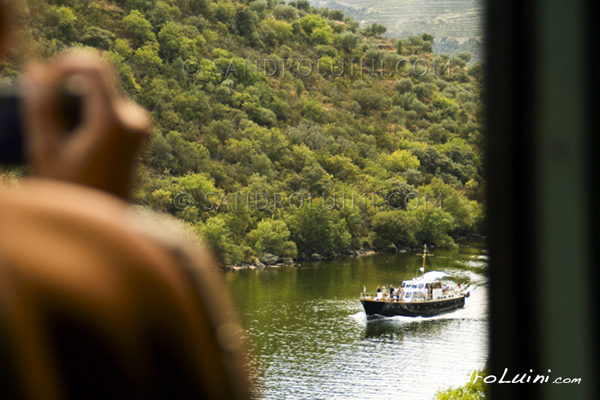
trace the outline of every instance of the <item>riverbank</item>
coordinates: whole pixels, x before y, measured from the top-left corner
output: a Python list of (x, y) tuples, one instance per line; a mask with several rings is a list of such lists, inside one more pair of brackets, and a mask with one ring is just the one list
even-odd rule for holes
[[(295, 266), (305, 262), (312, 262), (323, 261), (355, 257), (362, 257), (385, 253), (404, 253), (421, 249), (421, 247), (398, 247), (392, 244), (384, 248), (375, 248), (355, 250), (349, 250), (340, 254), (335, 254), (327, 257), (314, 252), (311, 256), (301, 255), (295, 258), (289, 257), (280, 257), (271, 253), (264, 253), (260, 258), (256, 257), (251, 263), (241, 263), (230, 265), (225, 265), (222, 269), (226, 271), (236, 271), (250, 269), (277, 268), (285, 266)], [(453, 238), (455, 242), (454, 246), (459, 246), (463, 242), (484, 241), (487, 236), (475, 235), (468, 235), (470, 236)]]
[[(360, 257), (373, 255), (385, 252), (384, 250), (369, 249), (367, 250), (351, 250), (343, 253), (343, 254), (326, 257), (314, 252), (311, 256), (301, 256), (296, 258), (288, 257), (279, 257), (270, 253), (264, 253), (260, 258), (256, 258), (250, 263), (242, 263), (231, 265), (227, 265), (222, 269), (229, 271), (233, 271), (249, 269), (276, 268), (286, 266), (294, 266), (304, 262), (324, 261), (329, 260), (351, 257)], [(410, 249), (401, 249), (395, 252), (406, 252)]]

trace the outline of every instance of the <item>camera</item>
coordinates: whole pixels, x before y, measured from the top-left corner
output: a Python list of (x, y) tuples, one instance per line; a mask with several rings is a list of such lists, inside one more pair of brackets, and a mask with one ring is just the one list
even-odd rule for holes
[[(25, 155), (25, 139), (23, 133), (23, 127), (21, 111), (21, 104), (25, 95), (25, 91), (17, 85), (5, 90), (0, 91), (0, 164), (17, 165), (24, 165), (27, 161)], [(82, 95), (75, 90), (71, 90), (65, 87), (60, 92), (59, 99), (56, 110), (58, 119), (65, 129), (65, 134), (71, 132), (79, 123), (81, 119), (81, 111)]]

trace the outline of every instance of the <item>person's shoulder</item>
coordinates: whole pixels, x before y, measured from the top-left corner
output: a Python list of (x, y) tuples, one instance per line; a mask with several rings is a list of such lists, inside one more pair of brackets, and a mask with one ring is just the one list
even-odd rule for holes
[(190, 286), (202, 281), (213, 281), (210, 276), (217, 274), (217, 266), (210, 250), (201, 246), (201, 241), (193, 239), (169, 217), (159, 217), (150, 211), (142, 212), (118, 197), (84, 186), (49, 180), (29, 179), (17, 187), (0, 190), (0, 252), (3, 264), (18, 267), (18, 272), (32, 276), (44, 276), (46, 271), (52, 271), (56, 274), (75, 276), (80, 270), (122, 280), (126, 277), (159, 280), (172, 287)]
[[(20, 292), (28, 295), (28, 305), (59, 312), (82, 324), (93, 326), (98, 337), (113, 338), (122, 344), (136, 335), (151, 333), (155, 345), (165, 347), (174, 358), (168, 368), (190, 378), (188, 384), (181, 386), (205, 394), (204, 398), (232, 398), (237, 390), (241, 398), (246, 398), (245, 377), (239, 368), (241, 351), (232, 333), (240, 330), (230, 319), (232, 307), (222, 292), (223, 285), (210, 252), (198, 247), (172, 219), (158, 216), (151, 212), (136, 212), (135, 208), (116, 197), (81, 186), (58, 182), (31, 180), (14, 189), (0, 190), (0, 269), (6, 286), (11, 282)], [(153, 349), (149, 349), (147, 354), (156, 355)], [(160, 363), (152, 366), (159, 371)]]
[(120, 198), (92, 188), (80, 185), (54, 180), (32, 178), (23, 180), (20, 184), (0, 188), (0, 213), (4, 216), (12, 216), (22, 218), (34, 213), (52, 215), (60, 217), (78, 216), (90, 221), (96, 219), (107, 221), (111, 220), (115, 223), (127, 222), (122, 220), (123, 215), (128, 212), (128, 204)]
[(24, 273), (36, 275), (49, 270), (62, 274), (79, 271), (95, 272), (99, 275), (132, 276), (145, 276), (152, 275), (166, 281), (181, 280), (181, 272), (171, 266), (178, 262), (171, 248), (144, 231), (150, 225), (141, 223), (129, 204), (115, 196), (79, 185), (55, 181), (31, 179), (14, 188), (1, 190), (0, 196), (0, 253), (4, 264), (16, 266)]

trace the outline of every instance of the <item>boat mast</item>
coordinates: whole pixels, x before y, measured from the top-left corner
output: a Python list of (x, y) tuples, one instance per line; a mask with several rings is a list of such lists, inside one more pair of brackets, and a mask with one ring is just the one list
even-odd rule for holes
[(423, 254), (418, 254), (423, 257), (423, 266), (421, 267), (422, 275), (423, 276), (425, 272), (425, 268), (426, 258), (428, 256), (434, 256), (427, 251), (427, 246), (425, 243), (424, 247)]

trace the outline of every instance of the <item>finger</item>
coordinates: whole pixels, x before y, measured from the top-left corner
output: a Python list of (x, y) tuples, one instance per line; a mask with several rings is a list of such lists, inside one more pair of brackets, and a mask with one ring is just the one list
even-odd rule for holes
[(39, 118), (25, 118), (32, 121), (31, 128), (48, 131), (57, 140), (64, 132), (60, 124), (60, 117), (57, 105), (60, 101), (65, 89), (71, 83), (75, 83), (76, 91), (83, 96), (83, 108), (82, 123), (90, 125), (105, 125), (109, 120), (114, 119), (114, 111), (112, 104), (115, 98), (119, 97), (114, 78), (110, 71), (110, 67), (107, 62), (94, 52), (86, 51), (71, 51), (58, 57), (55, 63), (48, 65), (34, 64), (29, 66), (24, 74), (24, 79), (28, 92), (26, 101), (30, 104), (28, 116), (39, 116)]
[(22, 120), (25, 128), (26, 150), (30, 157), (34, 157), (33, 154), (40, 154), (55, 151), (62, 141), (62, 132), (57, 118), (56, 107), (56, 95), (55, 84), (58, 79), (57, 71), (39, 64), (30, 64), (25, 71), (22, 79), (23, 89), (25, 93), (23, 97), (22, 112), (23, 116)]
[(70, 151), (80, 152), (95, 147), (109, 135), (113, 130), (107, 128), (118, 124), (115, 105), (120, 96), (111, 68), (107, 62), (94, 52), (71, 51), (61, 56), (56, 62), (57, 73), (63, 80), (63, 85), (67, 82), (73, 83), (77, 90), (82, 96), (82, 118), (79, 126), (70, 136), (67, 145)]
[(112, 63), (98, 51), (89, 49), (70, 49), (60, 54), (56, 59), (56, 65), (67, 73), (75, 73), (79, 70), (96, 70), (102, 74), (102, 78), (105, 84), (106, 94), (107, 98), (122, 97), (121, 85), (116, 71)]
[(151, 119), (148, 111), (131, 100), (125, 99), (121, 99), (115, 103), (117, 104), (115, 108), (118, 120), (123, 129), (131, 134), (137, 135), (148, 136), (151, 125)]

